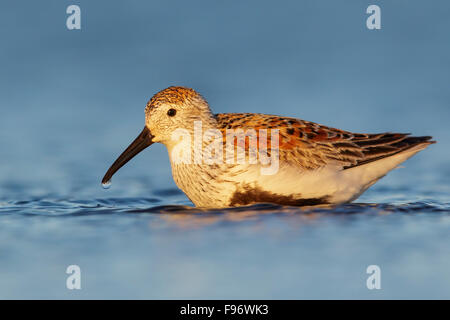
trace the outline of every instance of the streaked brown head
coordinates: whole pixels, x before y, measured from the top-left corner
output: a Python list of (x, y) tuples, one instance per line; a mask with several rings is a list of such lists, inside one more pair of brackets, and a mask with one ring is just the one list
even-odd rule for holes
[(194, 90), (189, 88), (172, 86), (161, 91), (155, 94), (146, 105), (145, 112), (146, 119), (144, 129), (139, 135), (117, 159), (108, 170), (102, 180), (102, 184), (107, 184), (118, 170), (136, 155), (143, 150), (155, 142), (169, 144), (172, 138), (172, 133), (176, 130), (180, 128), (191, 131), (194, 127), (194, 121), (201, 121), (205, 124), (211, 124), (215, 123), (215, 119), (205, 99), (198, 93)]

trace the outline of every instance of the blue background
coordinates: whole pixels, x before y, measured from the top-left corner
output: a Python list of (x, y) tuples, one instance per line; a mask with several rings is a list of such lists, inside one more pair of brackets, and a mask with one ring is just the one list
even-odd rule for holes
[[(0, 10), (0, 298), (427, 298), (450, 298), (449, 219), (450, 81), (450, 3), (446, 1), (195, 1), (1, 1)], [(154, 93), (172, 84), (195, 88), (208, 100), (214, 112), (257, 112), (296, 117), (355, 132), (395, 131), (434, 136), (439, 143), (422, 152), (371, 188), (358, 202), (395, 205), (389, 216), (389, 205), (373, 212), (364, 206), (360, 215), (335, 215), (329, 212), (304, 216), (290, 213), (249, 214), (249, 220), (231, 211), (216, 215), (154, 214), (153, 206), (192, 205), (172, 181), (166, 148), (157, 144), (135, 158), (116, 175), (111, 190), (102, 190), (100, 180), (108, 166), (144, 127), (144, 106)], [(65, 288), (65, 268), (72, 263), (80, 265), (83, 275), (83, 290), (71, 292)], [(365, 286), (367, 265), (379, 264), (383, 273), (383, 290), (370, 292)], [(66, 8), (73, 3), (81, 7), (82, 29), (69, 31), (66, 27)], [(366, 29), (366, 9), (371, 3), (381, 6), (381, 30)], [(137, 207), (146, 213), (126, 214)]]

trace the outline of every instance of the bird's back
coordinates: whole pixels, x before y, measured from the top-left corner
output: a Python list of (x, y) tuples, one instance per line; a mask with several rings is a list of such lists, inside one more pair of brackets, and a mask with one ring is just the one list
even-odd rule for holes
[[(372, 134), (354, 133), (329, 127), (311, 122), (293, 118), (262, 114), (242, 113), (216, 114), (218, 126), (225, 136), (227, 130), (240, 129), (244, 130), (253, 129), (257, 132), (261, 129), (272, 130), (278, 129), (279, 135), (279, 154), (280, 168), (273, 176), (264, 176), (259, 174), (249, 166), (240, 176), (235, 176), (236, 190), (230, 200), (230, 205), (239, 205), (257, 202), (272, 202), (291, 205), (297, 205), (327, 203), (331, 204), (347, 202), (355, 199), (374, 183), (405, 160), (434, 142), (429, 136), (415, 137), (402, 133), (382, 133)], [(249, 148), (250, 144), (246, 143), (244, 147)]]
[(224, 131), (232, 129), (253, 129), (258, 130), (263, 129), (270, 130), (279, 129), (279, 138), (280, 160), (294, 163), (303, 169), (310, 170), (317, 169), (331, 163), (340, 165), (343, 170), (359, 166), (404, 152), (418, 146), (427, 146), (434, 143), (431, 136), (414, 137), (404, 133), (382, 133), (372, 134), (354, 133), (321, 125), (316, 123), (293, 118), (262, 114), (246, 113), (226, 113), (216, 115), (217, 122), (220, 130)]

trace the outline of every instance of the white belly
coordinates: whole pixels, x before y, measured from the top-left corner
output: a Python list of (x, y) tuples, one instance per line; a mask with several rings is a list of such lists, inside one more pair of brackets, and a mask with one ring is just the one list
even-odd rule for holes
[(196, 206), (203, 207), (224, 207), (244, 205), (261, 202), (268, 202), (292, 205), (312, 205), (324, 203), (333, 204), (339, 204), (355, 200), (369, 187), (391, 170), (423, 148), (413, 148), (405, 152), (346, 170), (333, 165), (329, 165), (316, 170), (302, 170), (289, 164), (281, 163), (278, 170), (273, 175), (263, 175), (259, 164), (226, 165), (222, 164), (216, 166), (188, 164), (172, 165), (173, 178), (177, 184)]

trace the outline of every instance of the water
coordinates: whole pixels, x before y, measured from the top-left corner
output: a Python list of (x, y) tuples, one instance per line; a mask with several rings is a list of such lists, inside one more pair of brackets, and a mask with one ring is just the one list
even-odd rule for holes
[[(38, 2), (0, 4), (0, 38), (5, 45), (0, 48), (0, 109), (0, 298), (311, 298), (450, 298), (450, 178), (449, 157), (450, 45), (448, 41), (450, 5), (444, 1), (406, 1), (380, 2), (382, 10), (382, 30), (374, 32), (365, 29), (365, 5), (358, 1), (292, 1), (276, 7), (273, 2), (215, 3), (200, 0), (187, 7), (181, 2), (123, 3), (79, 1), (83, 16), (81, 32), (65, 30), (65, 10), (71, 1)], [(110, 189), (103, 189), (100, 180), (112, 162), (144, 127), (144, 105), (153, 93), (169, 85), (186, 85), (200, 90), (216, 112), (262, 112), (298, 117), (357, 132), (395, 131), (434, 136), (438, 143), (427, 148), (376, 184), (354, 203), (336, 207), (296, 208), (263, 204), (240, 208), (206, 211), (194, 208), (187, 198), (178, 190), (172, 180), (165, 147), (154, 144), (118, 172)], [(79, 264), (82, 274), (82, 290), (66, 289), (66, 267)], [(366, 289), (366, 267), (374, 264), (381, 267), (382, 290)]]

